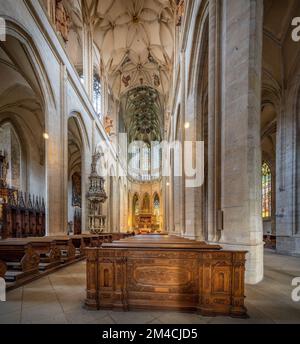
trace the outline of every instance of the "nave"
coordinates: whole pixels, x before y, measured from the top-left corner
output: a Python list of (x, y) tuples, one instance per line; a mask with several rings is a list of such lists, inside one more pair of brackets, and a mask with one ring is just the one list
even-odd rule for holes
[(224, 323), (228, 324), (259, 323), (273, 324), (278, 323), (300, 323), (300, 304), (293, 302), (290, 296), (292, 291), (291, 280), (300, 274), (300, 258), (281, 255), (277, 255), (268, 249), (265, 254), (265, 279), (255, 286), (246, 285), (246, 306), (248, 310), (249, 319), (238, 319), (227, 317), (203, 317), (197, 314), (162, 311), (141, 311), (121, 312), (101, 310), (95, 311), (86, 310), (83, 306), (85, 297), (85, 286), (86, 273), (85, 262), (79, 262), (13, 291), (7, 293), (7, 303), (0, 303), (0, 324), (9, 323), (36, 324), (40, 323), (79, 324), (133, 324), (137, 323), (154, 324), (193, 324)]
[[(299, 301), (291, 302), (292, 281), (299, 273), (300, 243), (300, 42), (294, 39), (293, 19), (300, 16), (300, 2), (296, 0), (51, 0), (20, 0), (17, 10), (14, 1), (0, 0), (0, 28), (3, 21), (5, 37), (0, 37), (0, 280), (7, 287), (22, 285), (18, 290), (8, 292), (8, 303), (0, 303), (0, 322), (84, 322), (89, 323), (122, 322), (274, 322), (299, 321)], [(133, 305), (167, 306), (168, 302), (206, 312), (211, 308), (220, 314), (231, 314), (244, 307), (244, 294), (250, 319), (244, 320), (154, 311), (119, 313), (102, 310), (99, 290), (105, 297), (105, 306), (129, 308)], [(167, 233), (174, 241), (158, 247), (146, 245), (139, 257), (136, 247), (120, 258), (118, 248), (104, 239), (94, 246), (87, 237), (106, 233), (117, 236), (135, 232), (135, 238)], [(86, 270), (83, 261), (65, 267), (76, 259), (85, 259), (84, 246), (89, 247), (92, 268)], [(90, 300), (99, 311), (88, 311), (83, 308), (86, 298)], [(196, 240), (191, 250), (182, 247), (180, 240)], [(90, 289), (86, 273), (93, 276)]]

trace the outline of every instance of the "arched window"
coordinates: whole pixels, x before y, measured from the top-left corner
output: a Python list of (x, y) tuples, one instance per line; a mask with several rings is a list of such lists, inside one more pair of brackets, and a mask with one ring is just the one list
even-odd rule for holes
[(134, 215), (138, 215), (139, 213), (139, 200), (137, 195), (135, 195), (133, 201), (133, 211)]
[(155, 194), (154, 199), (153, 205), (154, 209), (154, 215), (156, 215), (158, 217), (160, 214), (160, 202), (158, 194)]
[(151, 149), (151, 174), (153, 179), (159, 178), (160, 174), (161, 160), (161, 154), (160, 143), (158, 142), (156, 142), (152, 144)]
[(102, 121), (102, 87), (100, 78), (98, 74), (94, 74), (93, 87), (93, 102), (94, 108), (97, 114)]
[(135, 141), (130, 144), (130, 148), (128, 152), (129, 165), (129, 173), (131, 176), (133, 178), (140, 181), (146, 181), (158, 179), (160, 175), (161, 155), (160, 147), (159, 143), (151, 146), (148, 143), (139, 141)]
[(84, 85), (84, 77), (83, 73), (79, 73), (80, 80), (83, 85)]
[(141, 153), (141, 172), (143, 176), (143, 179), (147, 180), (149, 178), (150, 162), (150, 149), (148, 145), (146, 144), (142, 146)]
[(22, 157), (21, 146), (19, 138), (13, 127), (10, 123), (6, 123), (0, 127), (0, 154), (4, 156), (7, 164), (8, 164), (8, 168), (7, 173), (5, 177), (5, 181), (9, 187), (21, 190), (22, 186), (21, 176), (22, 164)]
[(147, 192), (144, 196), (142, 206), (142, 212), (144, 213), (148, 213), (150, 210), (150, 197), (148, 193)]
[(267, 219), (271, 217), (272, 197), (272, 177), (271, 170), (269, 166), (265, 161), (262, 165), (262, 215), (263, 219)]
[(133, 227), (136, 227), (137, 225), (137, 219), (140, 211), (139, 208), (139, 199), (137, 194), (135, 194), (133, 198), (132, 207), (132, 223)]

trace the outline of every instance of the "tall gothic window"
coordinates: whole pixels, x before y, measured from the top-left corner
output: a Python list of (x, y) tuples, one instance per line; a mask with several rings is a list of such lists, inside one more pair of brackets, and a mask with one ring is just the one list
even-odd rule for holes
[(148, 143), (138, 141), (132, 143), (130, 149), (128, 156), (129, 160), (129, 172), (132, 178), (142, 181), (146, 181), (158, 179), (160, 175), (161, 154), (160, 149), (160, 145), (158, 144), (150, 146)]
[(21, 143), (18, 136), (13, 127), (10, 123), (4, 123), (0, 128), (0, 154), (4, 156), (7, 164), (8, 164), (8, 169), (5, 175), (5, 181), (9, 187), (12, 187), (17, 189), (21, 189), (22, 185), (21, 180), (21, 174), (22, 164)]
[(160, 202), (158, 194), (155, 194), (153, 207), (154, 209), (154, 214), (157, 216), (161, 215), (160, 214)]
[(84, 77), (83, 73), (80, 73), (79, 75), (81, 83), (84, 85)]
[(98, 74), (96, 74), (94, 75), (93, 86), (93, 102), (94, 108), (97, 114), (102, 121), (102, 87), (100, 78)]
[(272, 196), (272, 177), (271, 170), (269, 166), (265, 161), (262, 166), (262, 215), (263, 219), (267, 219), (271, 217)]
[(159, 178), (160, 174), (161, 156), (160, 145), (158, 142), (152, 145), (151, 154), (151, 171), (152, 177), (153, 179), (158, 178)]
[(150, 176), (149, 177), (150, 163), (150, 149), (148, 145), (146, 144), (142, 147), (141, 152), (141, 171), (143, 179), (147, 180)]

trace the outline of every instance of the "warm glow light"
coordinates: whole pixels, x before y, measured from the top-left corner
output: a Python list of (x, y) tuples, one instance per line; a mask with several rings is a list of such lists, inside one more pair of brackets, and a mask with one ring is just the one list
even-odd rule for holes
[(49, 139), (49, 134), (48, 133), (44, 133), (43, 136), (44, 139), (47, 140)]
[(184, 128), (187, 129), (190, 127), (190, 123), (188, 122), (187, 121), (184, 125)]
[(168, 182), (165, 184), (168, 186), (170, 186), (170, 183)]

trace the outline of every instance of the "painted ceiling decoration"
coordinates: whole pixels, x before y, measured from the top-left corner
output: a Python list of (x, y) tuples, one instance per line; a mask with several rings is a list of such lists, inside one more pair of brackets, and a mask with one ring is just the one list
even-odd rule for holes
[(123, 117), (129, 138), (129, 142), (136, 141), (143, 141), (149, 143), (152, 141), (161, 141), (163, 124), (163, 111), (159, 94), (156, 90), (147, 86), (140, 86), (131, 90), (124, 96), (122, 98), (121, 102), (123, 110)]
[(175, 9), (174, 2), (167, 0), (86, 0), (86, 5), (94, 31), (94, 40), (100, 51), (102, 59), (112, 91), (117, 98), (128, 90), (138, 86), (149, 86), (157, 90), (164, 95), (167, 95), (172, 70), (174, 33)]

